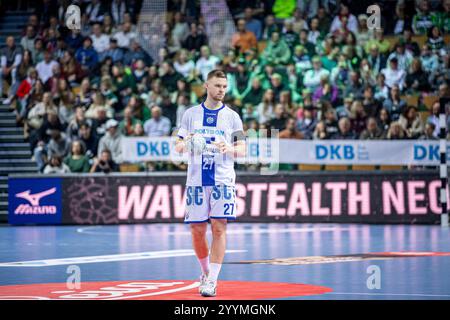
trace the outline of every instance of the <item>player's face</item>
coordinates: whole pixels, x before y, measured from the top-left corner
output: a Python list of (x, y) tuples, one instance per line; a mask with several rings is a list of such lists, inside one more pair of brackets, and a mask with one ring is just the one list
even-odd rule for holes
[(217, 101), (222, 101), (225, 95), (227, 87), (227, 79), (214, 77), (214, 78), (209, 79), (205, 84), (208, 96), (209, 97)]

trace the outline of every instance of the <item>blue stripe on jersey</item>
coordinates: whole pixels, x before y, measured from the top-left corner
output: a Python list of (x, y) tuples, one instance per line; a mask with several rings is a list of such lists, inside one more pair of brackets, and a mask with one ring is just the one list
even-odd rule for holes
[(224, 103), (220, 108), (212, 110), (205, 107), (204, 103), (202, 103), (203, 111), (203, 126), (214, 127), (218, 126), (217, 125), (218, 112), (225, 107)]
[[(202, 186), (215, 186), (215, 169), (214, 156), (208, 156), (202, 155), (202, 168), (201, 166), (202, 174)], [(203, 126), (212, 127), (217, 127), (218, 112), (226, 106), (222, 103), (221, 107), (217, 109), (213, 110), (209, 109), (205, 107), (204, 103), (202, 103), (203, 111)], [(209, 138), (205, 138), (208, 144), (216, 139), (213, 137)]]

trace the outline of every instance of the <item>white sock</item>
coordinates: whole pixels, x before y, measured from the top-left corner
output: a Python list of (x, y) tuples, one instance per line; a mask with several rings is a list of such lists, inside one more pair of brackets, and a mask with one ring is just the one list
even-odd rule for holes
[(210, 271), (208, 276), (208, 280), (213, 281), (217, 281), (221, 268), (222, 264), (212, 263), (210, 265)]
[(210, 270), (209, 271), (210, 267), (209, 260), (209, 256), (206, 257), (202, 259), (198, 259), (203, 274), (208, 275)]

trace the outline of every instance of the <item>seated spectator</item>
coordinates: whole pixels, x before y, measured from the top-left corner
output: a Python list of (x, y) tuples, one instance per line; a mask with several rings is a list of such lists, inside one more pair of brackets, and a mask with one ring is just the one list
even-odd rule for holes
[(135, 129), (136, 125), (141, 123), (141, 121), (133, 116), (133, 111), (131, 107), (126, 107), (124, 110), (124, 116), (123, 120), (119, 123), (119, 129), (121, 133), (125, 136), (134, 136), (135, 134)]
[(264, 28), (263, 31), (262, 38), (263, 40), (267, 40), (271, 39), (273, 32), (278, 32), (281, 30), (275, 22), (275, 18), (273, 14), (268, 14), (265, 18)]
[(173, 42), (173, 46), (177, 49), (177, 52), (181, 47), (182, 43), (186, 38), (189, 34), (190, 30), (189, 29), (189, 25), (184, 21), (184, 17), (182, 13), (178, 11), (176, 11), (174, 15), (174, 21), (173, 26), (171, 32), (171, 37)]
[(252, 106), (256, 106), (260, 104), (263, 98), (264, 92), (264, 91), (261, 85), (261, 81), (257, 78), (253, 78), (251, 81), (251, 85), (243, 94), (242, 104), (251, 104)]
[(380, 102), (374, 98), (374, 94), (373, 89), (370, 85), (366, 85), (364, 88), (364, 95), (363, 100), (362, 102), (365, 113), (370, 117), (377, 117), (378, 113), (382, 106)]
[(86, 118), (91, 119), (99, 118), (98, 117), (98, 109), (104, 109), (106, 110), (106, 114), (108, 118), (113, 118), (114, 116), (114, 111), (110, 106), (106, 104), (104, 95), (99, 91), (95, 91), (93, 95), (93, 101), (92, 103), (86, 111), (85, 114)]
[(303, 118), (302, 118), (297, 121), (297, 125), (298, 129), (303, 135), (305, 139), (312, 139), (313, 134), (316, 126), (317, 124), (317, 119), (314, 117), (312, 104), (309, 106), (305, 106), (304, 109), (303, 114)]
[(39, 129), (42, 125), (44, 121), (45, 115), (51, 112), (57, 114), (58, 112), (57, 108), (54, 104), (50, 92), (45, 92), (43, 96), (42, 101), (33, 106), (29, 112), (27, 118), (27, 122), (30, 127), (35, 129)]
[(177, 87), (177, 81), (183, 77), (182, 75), (175, 70), (173, 64), (170, 62), (163, 62), (161, 65), (161, 72), (160, 77), (162, 85), (170, 92), (176, 91)]
[(282, 81), (282, 77), (280, 74), (276, 73), (272, 74), (270, 81), (271, 88), (274, 94), (275, 101), (279, 102), (280, 100), (280, 96), (281, 92), (285, 91), (286, 89)]
[(124, 59), (124, 50), (118, 46), (118, 44), (117, 39), (113, 38), (110, 38), (109, 47), (104, 53), (100, 55), (99, 59), (101, 60), (99, 61), (104, 61), (105, 59), (110, 58), (112, 59), (113, 64), (120, 63), (122, 63)]
[(250, 6), (244, 9), (245, 28), (249, 31), (253, 32), (253, 33), (256, 37), (257, 41), (260, 41), (262, 38), (262, 33), (263, 29), (262, 28), (262, 24), (260, 20), (254, 18), (253, 15), (253, 10)]
[[(23, 50), (21, 46), (17, 46), (15, 43), (14, 37), (8, 36), (6, 39), (6, 46), (0, 50), (0, 101), (3, 97), (3, 79), (4, 79), (11, 84), (10, 88), (10, 92), (7, 93), (7, 100), (3, 103), (7, 104), (11, 103), (11, 100), (15, 93), (12, 89), (17, 87), (16, 82), (20, 80), (17, 77), (17, 69), (21, 62), (23, 54)], [(11, 82), (8, 81), (11, 80)]]
[(92, 46), (92, 39), (89, 37), (85, 37), (84, 41), (83, 42), (83, 46), (76, 51), (75, 57), (80, 64), (83, 71), (83, 72), (87, 72), (92, 73), (95, 69), (99, 60), (98, 55), (94, 48)]
[[(439, 121), (440, 109), (440, 103), (441, 102), (437, 101), (433, 103), (431, 110), (431, 115), (429, 115), (426, 122), (428, 123), (432, 123), (433, 124), (435, 129), (433, 134), (435, 137), (439, 137), (440, 129)], [(447, 118), (449, 118), (448, 115)]]
[(339, 128), (339, 132), (334, 136), (334, 139), (345, 140), (353, 140), (357, 138), (354, 132), (352, 132), (351, 127), (351, 123), (349, 119), (350, 118), (344, 117), (339, 120), (338, 124)]
[(408, 106), (402, 115), (401, 113), (398, 121), (403, 128), (406, 133), (407, 138), (413, 139), (417, 139), (422, 135), (424, 127), (423, 128), (423, 123), (416, 107), (412, 106)]
[(136, 39), (131, 39), (130, 44), (129, 50), (126, 51), (123, 58), (123, 63), (128, 66), (134, 66), (138, 60), (142, 60), (144, 63), (144, 65), (149, 66), (153, 64), (153, 59), (141, 46), (138, 40)]
[(94, 130), (93, 132), (92, 126), (88, 121), (84, 121), (84, 122), (80, 124), (77, 138), (74, 138), (74, 140), (80, 140), (83, 144), (85, 148), (85, 155), (90, 159), (94, 158), (98, 153), (98, 146), (99, 140), (95, 132)]
[(393, 121), (397, 121), (406, 108), (406, 102), (400, 98), (400, 89), (398, 85), (393, 85), (393, 86), (390, 91), (390, 95), (388, 99), (386, 99), (383, 103), (383, 108), (385, 108), (389, 113), (390, 117)]
[(137, 91), (136, 84), (132, 75), (125, 71), (124, 67), (121, 65), (114, 65), (112, 69), (113, 85), (116, 89), (115, 94), (117, 96), (122, 107), (126, 106), (129, 100), (132, 93)]
[(61, 71), (64, 76), (69, 82), (72, 85), (78, 85), (81, 81), (83, 78), (85, 73), (83, 71), (80, 64), (78, 62), (71, 51), (66, 51), (63, 56), (61, 60)]
[(219, 58), (215, 56), (210, 54), (210, 50), (208, 46), (202, 46), (200, 50), (200, 54), (201, 54), (200, 58), (197, 60), (195, 70), (196, 68), (196, 74), (200, 76), (202, 80), (206, 81), (208, 73), (214, 69), (216, 68), (216, 64), (220, 62)]
[(117, 163), (113, 160), (111, 152), (107, 149), (105, 149), (100, 152), (99, 158), (94, 158), (94, 163), (91, 168), (90, 172), (93, 173), (105, 173), (105, 174), (113, 172), (117, 172), (119, 171), (119, 167)]
[(429, 32), (427, 42), (432, 52), (439, 56), (442, 56), (446, 54), (445, 47), (445, 43), (441, 33), (441, 31), (438, 26), (433, 26)]
[(104, 18), (105, 8), (101, 0), (92, 0), (87, 6), (85, 10), (85, 14), (86, 13), (88, 17), (88, 21), (91, 23), (98, 23), (102, 22)]
[(162, 116), (162, 110), (160, 106), (154, 105), (151, 109), (151, 119), (147, 120), (144, 124), (144, 130), (147, 136), (152, 137), (156, 137), (169, 136), (171, 129), (171, 123), (168, 117)]
[(273, 32), (268, 42), (266, 47), (261, 55), (262, 59), (266, 62), (270, 61), (276, 64), (286, 64), (289, 62), (291, 55), (290, 50), (288, 46), (284, 40), (280, 39), (280, 35), (279, 32)]
[(122, 161), (122, 151), (121, 142), (123, 137), (118, 128), (119, 123), (114, 119), (109, 119), (106, 124), (106, 129), (107, 131), (105, 135), (100, 139), (98, 149), (98, 157), (102, 157), (102, 153), (106, 148), (110, 153), (113, 161), (119, 163)]
[(38, 76), (37, 72), (35, 68), (31, 67), (28, 71), (27, 76), (20, 84), (17, 90), (16, 95), (16, 96), (21, 107), (19, 114), (22, 116), (25, 108), (26, 108), (30, 95), (38, 77)]
[(338, 97), (338, 89), (337, 87), (330, 84), (329, 80), (329, 76), (325, 74), (321, 76), (320, 80), (320, 84), (315, 91), (313, 95), (313, 101), (316, 102), (320, 100), (324, 100), (328, 101), (332, 104), (336, 104)]
[(418, 3), (417, 13), (413, 16), (412, 27), (413, 30), (416, 35), (426, 35), (432, 27), (433, 25), (433, 15), (430, 13), (428, 1), (424, 0), (419, 0)]
[(351, 113), (351, 107), (354, 100), (353, 97), (345, 97), (343, 101), (344, 102), (343, 105), (336, 108), (337, 115), (339, 119), (345, 117), (349, 117)]
[(26, 50), (30, 51), (32, 53), (34, 50), (34, 43), (37, 36), (35, 28), (31, 25), (28, 25), (26, 28), (26, 32), (24, 36), (21, 38), (20, 45), (21, 45), (23, 50), (25, 51)]
[(50, 130), (50, 136), (51, 138), (48, 143), (47, 148), (47, 153), (49, 158), (51, 158), (54, 154), (59, 155), (64, 158), (64, 157), (68, 155), (70, 151), (70, 143), (64, 133), (57, 129), (54, 129)]
[(369, 49), (369, 54), (367, 55), (367, 59), (369, 63), (372, 67), (373, 71), (377, 74), (386, 67), (386, 64), (387, 60), (385, 56), (379, 52), (377, 45), (373, 44)]
[(321, 122), (318, 122), (314, 130), (312, 137), (313, 140), (324, 140), (329, 139), (329, 138), (324, 121), (319, 121)]
[(257, 107), (257, 112), (259, 116), (258, 120), (259, 124), (268, 122), (273, 117), (273, 113), (275, 108), (275, 97), (274, 93), (272, 89), (267, 89), (269, 90), (266, 90), (263, 96), (262, 101)]
[[(358, 33), (358, 22), (356, 18), (353, 14), (350, 13), (348, 5), (340, 4), (339, 14), (335, 16), (332, 22), (330, 29), (330, 33), (334, 33), (335, 31), (345, 27), (350, 31), (354, 33)], [(346, 25), (342, 22), (344, 19), (344, 17), (346, 21)]]
[(385, 76), (383, 73), (379, 73), (377, 76), (377, 82), (375, 88), (374, 98), (379, 101), (382, 102), (389, 97), (389, 89), (387, 85), (385, 83)]
[(399, 140), (406, 139), (407, 137), (405, 132), (403, 128), (399, 122), (397, 121), (395, 121), (391, 123), (388, 131), (386, 137), (386, 139), (391, 140)]
[(434, 123), (428, 122), (427, 124), (426, 122), (425, 128), (423, 133), (419, 138), (419, 140), (439, 140), (437, 136), (435, 136), (434, 132), (436, 129), (436, 125), (435, 127)]
[(378, 126), (376, 118), (372, 117), (369, 117), (367, 121), (366, 127), (364, 131), (363, 130), (359, 137), (362, 140), (380, 140), (384, 139), (384, 133), (382, 129)]
[(269, 125), (271, 129), (275, 129), (281, 131), (285, 129), (286, 121), (288, 117), (287, 118), (286, 110), (285, 110), (283, 105), (279, 103), (275, 105), (274, 113), (274, 117), (269, 121)]
[(295, 64), (297, 72), (301, 72), (302, 73), (311, 68), (312, 68), (311, 58), (308, 54), (305, 47), (301, 45), (297, 45), (294, 49), (294, 53), (292, 56), (292, 60)]
[(84, 144), (81, 140), (75, 140), (71, 142), (70, 154), (64, 160), (64, 162), (69, 168), (72, 173), (76, 172), (77, 173), (86, 173), (90, 171), (89, 157), (85, 155), (86, 148)]
[(316, 55), (316, 48), (314, 44), (310, 42), (309, 43), (308, 36), (309, 32), (306, 28), (299, 31), (299, 39), (298, 44), (302, 45), (306, 50), (309, 56), (312, 57), (315, 55)]
[(124, 22), (121, 27), (121, 31), (115, 33), (113, 36), (117, 41), (118, 46), (121, 48), (129, 48), (131, 43), (131, 40), (137, 38), (137, 34), (136, 33), (132, 31), (132, 24), (129, 22)]
[(257, 40), (255, 35), (253, 32), (246, 30), (246, 24), (245, 19), (239, 19), (237, 22), (237, 31), (232, 37), (231, 42), (231, 46), (242, 54), (243, 54), (250, 49), (257, 47)]
[(390, 128), (391, 120), (389, 113), (386, 108), (382, 108), (379, 113), (379, 114), (377, 118), (377, 124), (379, 128), (383, 131), (383, 135), (386, 136), (389, 129)]
[(320, 84), (320, 79), (324, 76), (329, 76), (330, 72), (322, 67), (322, 63), (320, 59), (321, 58), (317, 56), (312, 59), (313, 65), (313, 69), (306, 71), (303, 78), (303, 82), (304, 86), (313, 92), (315, 91)]
[(368, 55), (374, 45), (378, 48), (378, 52), (384, 55), (388, 53), (390, 49), (391, 45), (389, 41), (390, 40), (385, 39), (384, 36), (384, 31), (381, 27), (380, 29), (376, 29), (374, 35), (374, 39), (370, 39), (370, 40), (366, 42), (365, 49), (365, 50)]
[(188, 51), (185, 49), (181, 49), (177, 54), (174, 62), (174, 66), (175, 70), (179, 73), (186, 79), (188, 79), (193, 78), (193, 74), (195, 69), (195, 64), (188, 56)]
[(364, 110), (364, 108), (361, 101), (359, 100), (355, 100), (352, 105), (350, 115), (351, 131), (358, 137), (365, 128), (366, 126), (367, 116)]
[(70, 169), (66, 164), (62, 162), (62, 157), (56, 154), (51, 157), (49, 162), (45, 167), (43, 170), (44, 175), (45, 174), (62, 174), (71, 173)]
[(291, 117), (290, 117), (286, 120), (285, 129), (280, 132), (279, 134), (279, 138), (282, 139), (303, 139), (304, 137), (302, 133), (297, 129), (295, 119)]
[(182, 43), (182, 47), (192, 53), (194, 53), (201, 50), (201, 47), (206, 46), (208, 44), (206, 36), (202, 31), (202, 28), (199, 28), (195, 22), (194, 22), (190, 24), (190, 33)]
[(389, 64), (389, 68), (386, 68), (381, 71), (384, 74), (385, 78), (386, 85), (391, 88), (395, 85), (399, 86), (400, 90), (404, 90), (403, 89), (405, 82), (406, 72), (403, 70), (398, 68), (398, 61), (395, 57), (390, 60)]
[(97, 53), (101, 56), (105, 51), (109, 49), (110, 43), (110, 37), (107, 35), (103, 33), (102, 27), (100, 23), (95, 23), (92, 27), (92, 31), (93, 33), (91, 37), (91, 38), (93, 42), (93, 47)]
[(284, 20), (284, 28), (282, 32), (281, 37), (286, 43), (291, 51), (292, 52), (293, 52), (295, 47), (299, 44), (299, 34), (294, 31), (293, 30), (293, 20), (291, 19), (288, 19)]
[(75, 52), (83, 46), (83, 42), (84, 38), (80, 30), (76, 29), (72, 29), (69, 34), (65, 37), (65, 43), (67, 44), (68, 48)]
[(439, 60), (438, 56), (434, 53), (433, 53), (428, 44), (424, 44), (422, 47), (422, 51), (420, 55), (420, 58), (422, 65), (424, 71), (429, 73), (432, 74), (437, 72), (439, 68)]
[(422, 68), (422, 64), (420, 58), (414, 58), (411, 65), (410, 69), (405, 79), (405, 91), (411, 94), (415, 94), (429, 91), (430, 87), (428, 79), (428, 75)]
[(398, 68), (403, 70), (406, 72), (409, 68), (413, 59), (413, 53), (406, 49), (405, 43), (401, 37), (399, 41), (395, 46), (394, 52), (391, 53), (388, 58), (388, 64), (392, 58), (397, 58), (398, 64)]
[[(326, 135), (320, 139), (334, 139), (335, 136), (339, 131), (337, 116), (337, 115), (336, 111), (332, 108), (328, 108), (324, 113), (324, 121), (320, 121), (325, 125), (325, 129)], [(323, 135), (321, 131), (321, 129), (320, 128), (318, 133), (319, 135)]]

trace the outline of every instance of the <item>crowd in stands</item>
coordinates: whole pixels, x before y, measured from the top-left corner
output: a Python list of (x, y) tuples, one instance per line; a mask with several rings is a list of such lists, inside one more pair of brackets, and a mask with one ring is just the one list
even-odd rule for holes
[[(205, 97), (200, 85), (210, 70), (221, 69), (228, 74), (228, 87), (225, 102), (241, 115), (246, 129), (280, 129), (280, 138), (297, 139), (413, 139), (436, 140), (439, 134), (439, 103), (436, 99), (428, 108), (422, 103), (430, 97), (449, 96), (449, 43), (445, 42), (450, 26), (450, 0), (378, 1), (384, 13), (380, 29), (368, 28), (366, 6), (358, 6), (350, 1), (316, 0), (227, 1), (236, 26), (228, 51), (222, 55), (212, 55), (205, 23), (197, 0), (168, 0), (167, 22), (163, 26), (166, 46), (154, 57), (144, 50), (138, 36), (139, 14), (143, 0), (80, 1), (82, 30), (69, 30), (64, 24), (64, 13), (72, 1), (43, 0), (29, 19), (19, 44), (10, 35), (1, 51), (0, 98), (15, 111), (18, 125), (22, 125), (40, 172), (115, 172), (123, 161), (120, 147), (121, 139), (132, 136), (174, 136), (186, 109), (203, 101)], [(145, 170), (157, 170), (168, 167), (151, 164), (145, 166)], [(407, 97), (417, 97), (417, 103), (411, 103)]]

